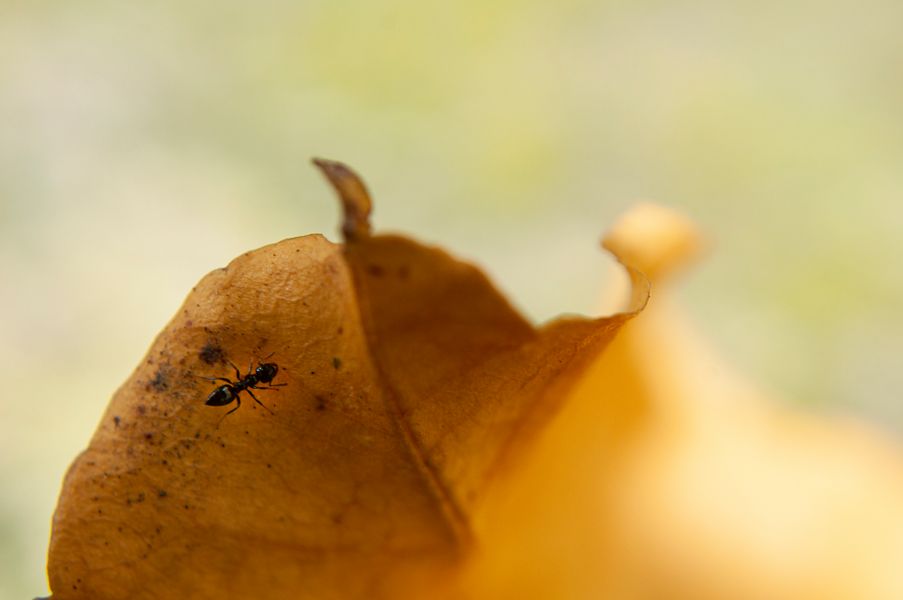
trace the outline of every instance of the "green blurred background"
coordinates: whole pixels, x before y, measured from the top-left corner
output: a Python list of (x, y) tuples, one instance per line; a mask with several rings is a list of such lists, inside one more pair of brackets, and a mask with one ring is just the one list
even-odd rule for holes
[(592, 313), (605, 286), (608, 259), (596, 247), (603, 231), (632, 201), (649, 198), (685, 211), (713, 236), (714, 252), (687, 280), (683, 297), (700, 328), (751, 378), (793, 402), (826, 411), (858, 413), (893, 431), (903, 427), (901, 342), (903, 197), (903, 4), (894, 1), (758, 2), (419, 2), (405, 0), (358, 3), (309, 1), (112, 3), (103, 1), (23, 2), (0, 3), (0, 382), (0, 598), (25, 598), (45, 593), (44, 562), (53, 507), (65, 469), (90, 436), (111, 394), (128, 375), (198, 278), (244, 251), (293, 235), (336, 231), (337, 207), (332, 193), (307, 161), (314, 155), (343, 160), (363, 173), (376, 199), (375, 227), (405, 231), (481, 263), (517, 305), (538, 322), (563, 312)]

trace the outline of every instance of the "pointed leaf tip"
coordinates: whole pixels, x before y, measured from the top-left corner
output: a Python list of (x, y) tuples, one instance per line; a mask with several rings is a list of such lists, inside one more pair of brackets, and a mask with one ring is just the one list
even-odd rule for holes
[(705, 240), (692, 220), (677, 211), (651, 203), (642, 203), (633, 207), (619, 219), (604, 238), (603, 247), (615, 254), (620, 261), (638, 270), (656, 284), (660, 283), (693, 262), (705, 249)]
[(361, 178), (351, 169), (343, 163), (319, 158), (313, 158), (312, 163), (317, 166), (335, 189), (342, 203), (343, 212), (342, 233), (346, 242), (352, 242), (370, 237), (371, 229), (369, 218), (372, 208), (370, 196)]

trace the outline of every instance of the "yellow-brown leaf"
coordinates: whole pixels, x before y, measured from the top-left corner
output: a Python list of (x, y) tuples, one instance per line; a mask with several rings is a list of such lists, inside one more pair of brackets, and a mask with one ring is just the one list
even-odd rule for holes
[[(370, 204), (364, 186), (343, 164), (317, 161), (343, 198), (346, 244), (337, 246), (317, 234), (288, 240), (247, 253), (204, 278), (150, 348), (147, 357), (114, 396), (94, 436), (68, 472), (55, 517), (48, 565), (54, 598), (422, 598), (446, 588), (483, 544), (481, 515), (490, 491), (519, 461), (591, 363), (644, 301), (647, 293), (640, 276), (632, 311), (602, 319), (565, 319), (537, 330), (517, 314), (477, 268), (400, 236), (371, 236), (368, 219)], [(242, 368), (271, 354), (285, 387), (256, 394), (272, 414), (244, 395), (240, 409), (224, 418), (227, 409), (204, 406), (205, 397), (216, 385), (200, 376), (235, 377), (228, 360)]]

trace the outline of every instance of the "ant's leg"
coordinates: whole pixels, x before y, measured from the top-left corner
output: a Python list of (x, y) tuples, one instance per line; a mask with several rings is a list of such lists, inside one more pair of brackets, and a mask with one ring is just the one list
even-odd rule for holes
[(233, 412), (235, 412), (240, 407), (241, 403), (240, 399), (237, 395), (235, 396), (236, 402), (236, 406), (225, 414), (224, 417), (227, 416)]
[(276, 388), (283, 387), (288, 385), (287, 383), (283, 383), (275, 384), (268, 382), (260, 382), (251, 387), (254, 389), (262, 390), (281, 391), (278, 389), (273, 389)]
[(236, 376), (236, 380), (240, 382), (243, 378), (240, 371), (236, 365), (230, 361), (227, 361), (229, 364), (235, 370)]
[(273, 411), (261, 402), (259, 400), (253, 393), (250, 388), (245, 389), (253, 399), (261, 406), (272, 414), (276, 414)]
[(240, 406), (241, 402), (240, 403), (240, 398), (236, 395), (235, 399), (237, 403), (236, 407), (230, 410), (221, 417), (217, 424), (217, 430), (221, 424), (226, 417), (233, 412), (237, 410)]
[(234, 382), (228, 379), (221, 377), (196, 376), (196, 377), (210, 381), (223, 381), (229, 384), (234, 384)]

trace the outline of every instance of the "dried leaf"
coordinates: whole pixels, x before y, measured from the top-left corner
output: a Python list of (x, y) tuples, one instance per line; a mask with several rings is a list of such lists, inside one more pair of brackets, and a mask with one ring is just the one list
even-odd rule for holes
[[(628, 312), (601, 319), (561, 319), (537, 330), (518, 315), (479, 270), (444, 253), (398, 236), (370, 235), (370, 201), (362, 182), (345, 166), (328, 161), (316, 161), (340, 194), (344, 209), (346, 245), (334, 245), (319, 235), (290, 239), (247, 253), (202, 279), (152, 345), (146, 358), (113, 398), (87, 450), (78, 457), (66, 477), (54, 520), (48, 567), (54, 598), (420, 598), (455, 593), (485, 546), (490, 501), (519, 468), (621, 326), (638, 312), (649, 294), (644, 279), (632, 270), (636, 296)], [(246, 365), (265, 360), (278, 363), (280, 388), (256, 391), (266, 410), (242, 393), (242, 407), (228, 416), (203, 402), (215, 385), (199, 377), (237, 377), (228, 361)]]

